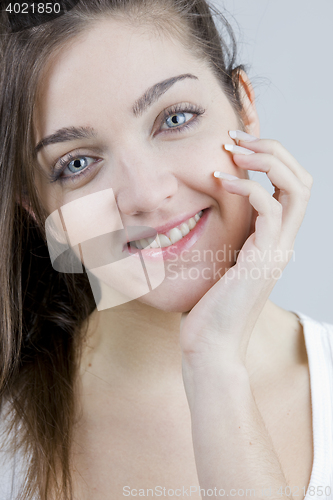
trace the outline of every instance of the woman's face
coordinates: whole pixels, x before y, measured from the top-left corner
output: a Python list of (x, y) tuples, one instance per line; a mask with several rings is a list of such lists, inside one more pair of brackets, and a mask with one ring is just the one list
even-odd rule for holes
[[(231, 154), (224, 150), (223, 144), (231, 142), (227, 131), (239, 128), (237, 116), (208, 66), (187, 52), (180, 42), (171, 38), (157, 35), (152, 30), (135, 28), (113, 19), (106, 19), (97, 23), (58, 54), (47, 68), (42, 79), (34, 117), (36, 145), (43, 139), (65, 128), (89, 130), (90, 134), (61, 133), (38, 151), (38, 161), (42, 169), (37, 175), (37, 185), (44, 207), (50, 213), (77, 199), (112, 188), (123, 226), (149, 226), (164, 234), (176, 226), (185, 235), (187, 226), (180, 226), (203, 209), (202, 219), (181, 241), (163, 250), (166, 277), (161, 285), (138, 300), (167, 311), (188, 311), (235, 261), (235, 252), (240, 249), (251, 231), (252, 210), (248, 200), (225, 191), (220, 181), (212, 175), (217, 170), (243, 177), (247, 174), (234, 164)], [(97, 224), (113, 215), (92, 208)], [(138, 111), (138, 101), (146, 92), (146, 109)], [(73, 215), (81, 226), (84, 222), (79, 211)], [(146, 91), (167, 79), (151, 93)], [(54, 164), (56, 173), (50, 178)]]

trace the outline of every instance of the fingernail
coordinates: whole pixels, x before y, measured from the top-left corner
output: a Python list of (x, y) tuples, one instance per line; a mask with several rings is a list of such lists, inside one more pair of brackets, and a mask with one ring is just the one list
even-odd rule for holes
[(236, 131), (229, 131), (229, 136), (233, 139), (237, 139), (250, 142), (254, 141), (259, 140), (258, 138), (252, 135), (248, 134), (243, 131), (239, 130), (234, 130)]
[(225, 179), (228, 180), (239, 180), (239, 178), (230, 174), (218, 171), (215, 171), (214, 173), (214, 177), (219, 178)]
[(225, 144), (224, 147), (226, 150), (234, 153), (246, 155), (249, 155), (254, 153), (254, 151), (249, 150), (249, 149), (238, 146), (227, 144)]

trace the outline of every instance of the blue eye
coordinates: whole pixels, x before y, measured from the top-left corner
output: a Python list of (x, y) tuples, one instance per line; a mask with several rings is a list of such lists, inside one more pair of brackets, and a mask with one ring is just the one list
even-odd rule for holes
[[(90, 157), (82, 156), (82, 157), (78, 157), (68, 163), (67, 166), (68, 170), (74, 174), (83, 170), (90, 165), (88, 160), (86, 160)], [(93, 161), (92, 157), (89, 159)]]
[(60, 168), (53, 167), (53, 171), (50, 175), (50, 181), (53, 182), (59, 181), (64, 182), (68, 180), (73, 180), (88, 174), (91, 169), (93, 164), (99, 163), (100, 160), (91, 157), (86, 155), (73, 155), (69, 153), (67, 158), (63, 158), (59, 160), (59, 164)]
[(166, 123), (169, 128), (173, 128), (177, 127), (186, 123), (190, 120), (193, 115), (192, 113), (188, 113), (180, 112), (178, 113), (174, 113), (168, 117), (166, 119)]
[(180, 103), (169, 108), (165, 110), (162, 123), (160, 130), (172, 132), (180, 132), (184, 131), (193, 125), (197, 123), (199, 118), (205, 113), (205, 109), (201, 107), (191, 103)]

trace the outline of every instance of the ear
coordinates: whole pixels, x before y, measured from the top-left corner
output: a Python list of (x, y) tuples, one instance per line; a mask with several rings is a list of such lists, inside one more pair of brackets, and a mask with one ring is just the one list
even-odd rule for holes
[(255, 95), (252, 84), (244, 70), (240, 70), (237, 74), (239, 81), (239, 93), (242, 105), (243, 110), (242, 115), (242, 119), (245, 126), (245, 131), (248, 133), (257, 137), (260, 137), (260, 123), (255, 104)]

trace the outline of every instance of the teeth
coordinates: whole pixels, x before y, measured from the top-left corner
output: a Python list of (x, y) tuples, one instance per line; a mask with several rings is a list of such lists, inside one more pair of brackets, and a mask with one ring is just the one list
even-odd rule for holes
[(160, 243), (160, 246), (161, 248), (170, 246), (172, 244), (170, 240), (166, 235), (162, 234), (158, 234), (158, 238)]
[(180, 228), (180, 230), (182, 234), (182, 236), (186, 236), (190, 231), (190, 229), (188, 225), (189, 224), (183, 223)]
[(155, 239), (152, 237), (150, 238), (147, 239), (147, 240), (149, 244), (149, 247), (152, 248), (158, 248), (159, 246)]
[(142, 239), (141, 238), (140, 243), (143, 249), (149, 246), (149, 243), (147, 239)]
[(191, 231), (196, 225), (196, 222), (194, 218), (190, 218), (189, 221), (189, 227)]
[(156, 241), (155, 239), (150, 245), (150, 248), (159, 248), (159, 246), (157, 242)]
[(181, 229), (175, 228), (171, 229), (169, 234), (169, 238), (173, 244), (182, 239), (183, 237), (183, 236), (180, 230)]
[(181, 225), (173, 228), (164, 234), (158, 234), (155, 240), (153, 237), (148, 238), (144, 238), (130, 243), (135, 247), (139, 249), (156, 248), (162, 248), (167, 247), (179, 241), (191, 231), (196, 225), (199, 220), (203, 214), (203, 211), (200, 212)]

